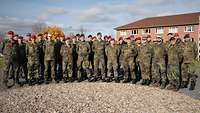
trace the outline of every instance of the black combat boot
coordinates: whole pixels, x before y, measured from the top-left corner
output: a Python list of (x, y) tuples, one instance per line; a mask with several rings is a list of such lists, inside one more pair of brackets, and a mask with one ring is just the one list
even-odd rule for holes
[(190, 84), (190, 88), (189, 89), (190, 91), (195, 89), (196, 82), (192, 80)]
[(147, 83), (146, 79), (142, 79), (141, 85), (146, 85), (146, 81)]
[(160, 89), (164, 89), (166, 86), (166, 82), (162, 82), (160, 88)]
[(188, 84), (188, 82), (186, 81), (182, 81), (181, 84), (180, 88), (187, 88)]
[(136, 84), (137, 80), (136, 79), (132, 79), (132, 84)]

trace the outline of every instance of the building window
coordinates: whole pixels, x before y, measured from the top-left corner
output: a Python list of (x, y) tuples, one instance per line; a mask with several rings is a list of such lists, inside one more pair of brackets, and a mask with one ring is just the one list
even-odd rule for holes
[(132, 30), (132, 35), (137, 35), (138, 33), (138, 29), (134, 29), (136, 30)]
[(163, 28), (161, 27), (157, 27), (156, 30), (156, 34), (163, 34)]
[(125, 37), (126, 35), (126, 31), (120, 31), (120, 36)]
[(178, 27), (174, 26), (176, 27), (170, 27), (169, 29), (169, 33), (177, 33), (178, 31)]
[(183, 31), (188, 32), (193, 32), (194, 30), (193, 31), (193, 26), (191, 25), (187, 25), (189, 26), (185, 26), (185, 30)]
[(143, 34), (149, 34), (150, 33), (150, 29), (148, 28), (144, 29), (143, 30)]

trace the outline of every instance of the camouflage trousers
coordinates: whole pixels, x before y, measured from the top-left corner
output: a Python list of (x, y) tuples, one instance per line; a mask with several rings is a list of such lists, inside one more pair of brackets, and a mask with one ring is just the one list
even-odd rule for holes
[(39, 61), (30, 59), (28, 61), (28, 80), (38, 79), (39, 77)]
[(108, 73), (108, 77), (111, 77), (112, 70), (114, 73), (114, 77), (117, 77), (118, 72), (117, 74), (118, 70), (118, 63), (117, 58), (115, 59), (108, 59), (107, 64)]
[(71, 60), (64, 60), (62, 64), (63, 66), (62, 65), (63, 69), (63, 77), (65, 78), (69, 78), (70, 77), (71, 79), (73, 70), (73, 64), (72, 66), (73, 61)]
[[(133, 59), (135, 58), (129, 58), (127, 59), (123, 59), (123, 60), (122, 64), (120, 68), (122, 68), (124, 71), (124, 78), (125, 80), (129, 79), (131, 76), (131, 79), (136, 79), (136, 73), (135, 75), (136, 68), (135, 70), (136, 64), (134, 60)], [(130, 75), (130, 76), (129, 78), (129, 73)], [(130, 69), (130, 73), (129, 72)]]
[(183, 63), (181, 67), (182, 75), (182, 81), (187, 81), (191, 78), (193, 78), (195, 72), (193, 72), (193, 68), (192, 70), (193, 66), (195, 66), (193, 62), (190, 62), (186, 63), (188, 62), (183, 62)]
[[(56, 75), (55, 77), (56, 74), (55, 67), (55, 61), (53, 60), (46, 60), (45, 63), (45, 80), (52, 79), (50, 78), (56, 79)], [(52, 76), (51, 77), (51, 75), (52, 75)]]
[(106, 76), (105, 72), (106, 68), (105, 63), (105, 57), (101, 56), (103, 57), (98, 56), (94, 56), (94, 73), (96, 77), (98, 74), (98, 70), (100, 69), (102, 76), (102, 78), (105, 78)]
[(153, 61), (152, 66), (152, 80), (155, 80), (157, 82), (161, 81), (166, 83), (167, 77), (166, 72), (166, 68), (165, 61), (155, 61), (157, 62)]
[(151, 72), (151, 60), (147, 58), (145, 61), (144, 59), (139, 62), (140, 67), (141, 71), (141, 78), (144, 80), (150, 80)]
[(180, 77), (179, 66), (178, 64), (168, 64), (167, 69), (167, 76), (169, 81), (175, 81), (179, 82), (180, 81)]
[(14, 62), (8, 58), (4, 58), (4, 63), (5, 65), (3, 69), (4, 71), (4, 80), (8, 80), (9, 78), (16, 77), (17, 73), (17, 71), (18, 63), (16, 62)]
[(82, 74), (85, 70), (87, 75), (89, 78), (90, 72), (91, 74), (90, 69), (90, 64), (88, 56), (79, 56), (77, 62), (78, 74), (78, 78), (81, 78), (82, 76)]

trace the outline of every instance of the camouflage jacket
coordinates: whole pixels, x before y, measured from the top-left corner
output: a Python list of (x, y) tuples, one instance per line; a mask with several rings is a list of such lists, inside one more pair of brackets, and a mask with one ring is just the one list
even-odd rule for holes
[(61, 56), (63, 57), (63, 61), (67, 61), (71, 60), (72, 62), (73, 56), (73, 48), (71, 44), (67, 45), (65, 44), (63, 45), (62, 46), (60, 52)]
[(99, 57), (104, 57), (105, 55), (105, 49), (106, 45), (105, 41), (101, 40), (101, 41), (96, 40), (95, 42), (94, 40), (93, 46), (94, 56)]
[(90, 50), (90, 46), (89, 42), (83, 41), (79, 41), (77, 44), (77, 49), (76, 47), (79, 58), (80, 57), (86, 56), (89, 56), (90, 51), (91, 49)]
[(29, 62), (32, 61), (39, 61), (39, 51), (37, 47), (37, 44), (28, 43), (27, 45), (26, 52), (27, 57)]
[(162, 62), (160, 61), (165, 62), (165, 60), (167, 56), (167, 51), (163, 44), (164, 43), (160, 44), (155, 44), (153, 48), (154, 53), (153, 51), (153, 57), (152, 58), (153, 62)]
[(121, 51), (121, 56), (123, 59), (124, 60), (134, 60), (135, 61), (138, 54), (138, 50), (137, 49), (136, 44), (131, 44), (133, 43), (124, 45)]
[(55, 60), (55, 42), (51, 41), (45, 41), (44, 48), (45, 52), (45, 56), (44, 59), (47, 60)]
[(189, 41), (184, 43), (183, 56), (183, 60), (186, 64), (187, 61), (189, 63), (194, 61), (197, 57), (198, 53), (198, 49), (195, 42)]
[(14, 42), (13, 40), (13, 42), (9, 40), (4, 40), (2, 44), (3, 44), (1, 50), (2, 48), (2, 53), (6, 59), (10, 60), (11, 61), (17, 61), (18, 59), (18, 52), (19, 54), (18, 49), (19, 51), (18, 47), (19, 47), (17, 42)]
[(114, 45), (114, 47), (113, 47), (110, 45), (106, 47), (105, 52), (108, 59), (109, 60), (117, 60), (119, 56), (120, 52), (120, 50), (118, 46), (119, 45)]

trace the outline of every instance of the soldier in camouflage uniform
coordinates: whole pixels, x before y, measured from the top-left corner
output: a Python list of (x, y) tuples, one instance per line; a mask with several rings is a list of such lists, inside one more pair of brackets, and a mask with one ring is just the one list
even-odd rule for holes
[(44, 47), (45, 54), (44, 58), (45, 62), (44, 60), (45, 64), (45, 83), (47, 84), (52, 81), (52, 77), (55, 81), (57, 80), (56, 76), (55, 67), (55, 43), (52, 39), (52, 35), (50, 34), (48, 34), (48, 38), (45, 42)]
[(141, 39), (143, 39), (142, 43), (139, 49), (138, 59), (141, 71), (142, 83), (140, 84), (144, 85), (148, 85), (150, 84), (151, 74), (152, 59), (153, 53), (153, 46), (150, 40), (150, 37), (144, 37)]
[(8, 79), (15, 79), (15, 78), (17, 74), (17, 70), (16, 70), (18, 62), (17, 63), (18, 57), (17, 59), (18, 53), (17, 55), (18, 51), (18, 45), (17, 40), (13, 39), (14, 35), (14, 32), (12, 31), (10, 31), (7, 33), (8, 39), (4, 40), (3, 43), (1, 50), (2, 50), (2, 54), (4, 55), (4, 60), (5, 64), (4, 71), (4, 82), (7, 86)]
[(28, 60), (28, 75), (29, 85), (33, 85), (38, 82), (39, 78), (39, 67), (38, 69), (39, 63), (39, 51), (37, 47), (36, 38), (36, 36), (34, 35), (32, 35), (30, 41), (27, 46), (26, 51), (27, 56)]
[(191, 77), (191, 85), (190, 89), (194, 89), (194, 85), (196, 80), (195, 79), (196, 77), (192, 71), (191, 73), (191, 69), (196, 59), (198, 54), (198, 50), (195, 42), (193, 42), (191, 37), (190, 37), (188, 33), (186, 36), (185, 34), (184, 41), (183, 57), (182, 69), (181, 68), (182, 72), (182, 77), (181, 88), (187, 88), (188, 82), (189, 84), (189, 80)]
[(70, 42), (70, 38), (66, 38), (64, 42), (64, 45), (62, 45), (60, 53), (63, 58), (62, 66), (63, 68), (63, 80), (65, 83), (72, 80), (72, 73), (73, 75), (72, 71), (73, 73), (72, 67), (73, 69), (73, 57), (72, 48), (72, 44)]
[(90, 79), (91, 75), (91, 70), (89, 66), (90, 66), (89, 61), (89, 59), (90, 49), (91, 51), (89, 43), (86, 41), (85, 42), (85, 38), (84, 34), (81, 34), (80, 40), (77, 45), (78, 60), (77, 61), (78, 73), (77, 77), (79, 82), (83, 80), (84, 78), (85, 77), (82, 75), (86, 74)]
[(113, 81), (112, 80), (114, 76), (116, 82), (119, 81), (118, 72), (118, 57), (120, 53), (119, 47), (115, 44), (115, 40), (113, 38), (110, 42), (110, 45), (107, 46), (105, 52), (106, 50), (106, 55), (108, 59), (107, 61), (108, 75), (106, 79), (107, 82)]
[(166, 64), (165, 60), (167, 55), (167, 52), (163, 44), (163, 40), (159, 37), (157, 37), (157, 40), (156, 38), (155, 43), (153, 47), (154, 52), (152, 60), (152, 86), (158, 86), (156, 87), (160, 86), (160, 82), (161, 84), (161, 89), (164, 89), (166, 85), (167, 79), (166, 71), (166, 67), (165, 63)]
[(98, 73), (100, 69), (100, 71), (102, 76), (101, 77), (102, 81), (105, 81), (106, 75), (106, 73), (105, 68), (106, 70), (105, 61), (105, 48), (106, 44), (104, 40), (104, 38), (103, 38), (101, 33), (97, 33), (97, 40), (93, 42), (94, 58), (94, 80), (95, 82), (98, 78), (99, 73)]
[[(121, 55), (123, 59), (121, 67), (123, 68), (124, 72), (124, 78), (123, 83), (126, 83), (130, 81), (131, 79), (132, 81), (132, 83), (135, 84), (136, 82), (135, 68), (136, 62), (136, 58), (138, 53), (137, 49), (136, 44), (132, 42), (130, 38), (126, 38), (127, 45), (125, 45), (122, 49), (122, 51), (120, 55)], [(130, 69), (130, 74), (129, 72)]]
[(169, 81), (169, 85), (166, 87), (167, 89), (177, 91), (179, 89), (180, 83), (180, 59), (182, 59), (181, 56), (183, 55), (180, 55), (180, 51), (177, 42), (176, 44), (176, 40), (173, 36), (172, 38), (171, 36), (170, 43), (167, 53), (168, 55), (167, 76)]

